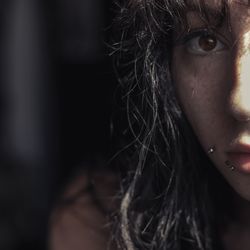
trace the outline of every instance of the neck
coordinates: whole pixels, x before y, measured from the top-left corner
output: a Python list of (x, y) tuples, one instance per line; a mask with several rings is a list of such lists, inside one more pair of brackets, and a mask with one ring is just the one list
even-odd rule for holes
[(238, 194), (234, 193), (232, 195), (232, 207), (229, 209), (232, 210), (232, 218), (228, 218), (226, 225), (223, 225), (226, 227), (221, 228), (221, 236), (222, 242), (224, 249), (229, 250), (241, 249), (242, 250), (247, 250), (249, 249), (250, 241), (249, 234), (250, 236), (250, 202), (241, 198)]

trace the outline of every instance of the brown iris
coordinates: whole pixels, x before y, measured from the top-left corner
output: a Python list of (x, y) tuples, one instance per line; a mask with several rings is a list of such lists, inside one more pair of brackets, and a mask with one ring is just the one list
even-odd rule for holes
[(202, 50), (207, 51), (211, 51), (215, 49), (217, 44), (217, 40), (216, 37), (213, 36), (208, 34), (209, 35), (204, 35), (199, 38), (199, 45)]

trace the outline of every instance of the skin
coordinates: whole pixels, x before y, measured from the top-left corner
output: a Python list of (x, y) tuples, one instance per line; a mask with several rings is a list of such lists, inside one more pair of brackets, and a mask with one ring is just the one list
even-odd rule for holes
[[(99, 170), (92, 173), (90, 177), (85, 171), (81, 173), (77, 172), (77, 177), (72, 180), (66, 188), (65, 191), (59, 199), (51, 215), (50, 222), (49, 247), (50, 250), (102, 250), (107, 249), (114, 250), (117, 248), (111, 243), (112, 231), (110, 227), (110, 220), (109, 216), (111, 212), (116, 210), (118, 206), (117, 200), (114, 198), (116, 191), (118, 188), (118, 178), (115, 174), (108, 171)], [(96, 196), (93, 199), (93, 195), (88, 189), (89, 179), (91, 179)], [(96, 200), (98, 200), (99, 204), (96, 204)]]
[[(234, 197), (236, 213), (238, 220), (230, 223), (222, 236), (223, 243), (226, 249), (249, 249), (250, 221), (250, 174), (244, 173), (236, 168), (235, 171), (231, 171), (226, 165), (227, 157), (227, 152), (231, 150), (233, 146), (238, 143), (245, 144), (250, 144), (250, 6), (246, 6), (246, 1), (237, 1), (231, 0), (229, 4), (229, 17), (231, 28), (225, 23), (221, 26), (215, 29), (220, 35), (216, 35), (217, 41), (216, 47), (210, 51), (204, 51), (199, 42), (200, 37), (194, 37), (183, 43), (176, 42), (173, 49), (172, 68), (172, 72), (178, 97), (180, 104), (192, 127), (203, 149), (207, 152), (210, 147), (214, 147), (216, 151), (212, 154), (208, 154), (215, 166), (221, 173), (228, 182), (235, 192)], [(187, 15), (189, 30), (208, 27), (200, 17), (199, 13), (190, 10)], [(220, 4), (215, 0), (205, 0), (207, 6), (212, 10), (218, 9)], [(176, 37), (180, 37), (177, 31)]]

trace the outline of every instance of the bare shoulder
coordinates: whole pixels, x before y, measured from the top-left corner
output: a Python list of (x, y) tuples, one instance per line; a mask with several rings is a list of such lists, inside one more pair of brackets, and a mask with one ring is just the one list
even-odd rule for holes
[(117, 201), (115, 197), (118, 187), (118, 177), (109, 171), (98, 171), (91, 175), (91, 178), (87, 173), (83, 173), (76, 178), (67, 188), (61, 200), (55, 208), (51, 217), (50, 248), (52, 250), (104, 250), (108, 249), (112, 250), (116, 249), (111, 244), (111, 228), (109, 218), (109, 214), (118, 207)]

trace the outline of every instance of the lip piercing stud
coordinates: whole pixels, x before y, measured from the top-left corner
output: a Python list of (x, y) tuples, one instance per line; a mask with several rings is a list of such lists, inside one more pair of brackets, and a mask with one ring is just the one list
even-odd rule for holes
[(235, 166), (233, 165), (227, 160), (225, 163), (228, 168), (232, 171), (236, 170), (235, 169)]
[(210, 149), (206, 152), (209, 154), (213, 154), (215, 151), (215, 147), (213, 147), (209, 148)]

